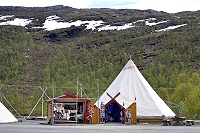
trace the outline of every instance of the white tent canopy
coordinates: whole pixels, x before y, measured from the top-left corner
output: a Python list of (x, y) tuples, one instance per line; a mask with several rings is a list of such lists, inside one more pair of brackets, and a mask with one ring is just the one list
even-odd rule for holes
[(13, 122), (17, 122), (18, 121), (8, 109), (0, 102), (0, 123), (6, 123)]
[(157, 94), (145, 79), (139, 71), (136, 66), (133, 62), (132, 60), (129, 60), (125, 66), (116, 78), (112, 83), (102, 95), (99, 100), (95, 104), (96, 106), (100, 108), (102, 102), (105, 106), (113, 97), (113, 99), (126, 109), (134, 102), (136, 102), (136, 107), (137, 117), (152, 117), (165, 115), (167, 117), (171, 117), (176, 115), (174, 113), (165, 103)]

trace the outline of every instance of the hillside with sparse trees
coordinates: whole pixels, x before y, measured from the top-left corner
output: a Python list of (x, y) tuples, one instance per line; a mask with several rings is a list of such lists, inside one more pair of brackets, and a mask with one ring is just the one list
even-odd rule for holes
[[(117, 10), (111, 9), (75, 9), (70, 7), (58, 6), (52, 7), (36, 8), (20, 7), (0, 7), (0, 16), (9, 15), (13, 15), (19, 18), (34, 18), (32, 23), (25, 28), (21, 26), (4, 25), (0, 25), (0, 87), (3, 94), (13, 107), (22, 115), (28, 115), (42, 94), (41, 88), (47, 88), (47, 94), (52, 98), (52, 88), (54, 88), (54, 96), (62, 95), (66, 92), (75, 92), (78, 79), (87, 95), (91, 98), (97, 98), (99, 85), (100, 95), (105, 91), (122, 69), (129, 59), (130, 56), (142, 74), (163, 100), (172, 102), (184, 108), (183, 114), (192, 119), (200, 119), (200, 104), (198, 100), (200, 97), (200, 49), (200, 12), (182, 12), (174, 14), (170, 14), (163, 12), (159, 12), (152, 10), (139, 10), (121, 9)], [(46, 17), (51, 15), (56, 15), (62, 17), (64, 21), (77, 20), (103, 20), (106, 24), (115, 25), (119, 25), (149, 18), (156, 18), (156, 21), (162, 21), (166, 20), (169, 22), (151, 26), (145, 25), (143, 21), (136, 23), (136, 27), (122, 30), (112, 30), (96, 31), (90, 29), (86, 30), (84, 25), (65, 28), (50, 31), (31, 28), (38, 26), (42, 26)], [(166, 28), (166, 27), (181, 24), (187, 24), (187, 25), (171, 30), (156, 32), (156, 30)], [(16, 113), (6, 101), (2, 95), (0, 95), (1, 100), (7, 108), (9, 108), (15, 115)], [(33, 115), (41, 115), (41, 105), (40, 103), (33, 113)], [(179, 110), (173, 109), (179, 115)]]

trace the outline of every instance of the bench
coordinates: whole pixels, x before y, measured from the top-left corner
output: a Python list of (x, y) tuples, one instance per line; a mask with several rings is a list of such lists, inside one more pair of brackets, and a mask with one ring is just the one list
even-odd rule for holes
[(183, 121), (184, 123), (185, 117), (174, 117), (173, 119), (172, 117), (173, 123), (173, 125), (176, 126), (183, 126), (184, 125)]
[(185, 120), (185, 124), (186, 126), (190, 126), (194, 125), (194, 120)]
[(163, 120), (163, 126), (167, 126), (171, 125), (171, 121), (169, 120)]

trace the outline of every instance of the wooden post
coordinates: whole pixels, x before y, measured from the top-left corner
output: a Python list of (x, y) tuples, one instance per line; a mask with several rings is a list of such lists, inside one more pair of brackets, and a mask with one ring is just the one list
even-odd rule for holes
[(132, 120), (132, 124), (136, 124), (137, 122), (137, 117), (136, 113), (137, 115), (136, 110), (136, 102), (132, 103), (127, 109), (130, 109), (131, 110)]

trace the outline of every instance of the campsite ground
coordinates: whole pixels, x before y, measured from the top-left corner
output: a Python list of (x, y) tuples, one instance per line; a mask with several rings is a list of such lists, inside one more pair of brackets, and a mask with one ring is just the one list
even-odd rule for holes
[(21, 122), (14, 123), (0, 124), (0, 133), (6, 133), (4, 132), (13, 133), (46, 133), (44, 132), (53, 133), (77, 133), (75, 132), (84, 133), (100, 133), (104, 132), (111, 133), (134, 133), (132, 132), (139, 133), (161, 133), (159, 132), (166, 133), (199, 133), (200, 129), (200, 125), (198, 124), (191, 126), (162, 126), (162, 124), (147, 124), (127, 125), (114, 123), (100, 124), (87, 125), (85, 124), (61, 124), (49, 125), (39, 124), (41, 121), (26, 120)]

